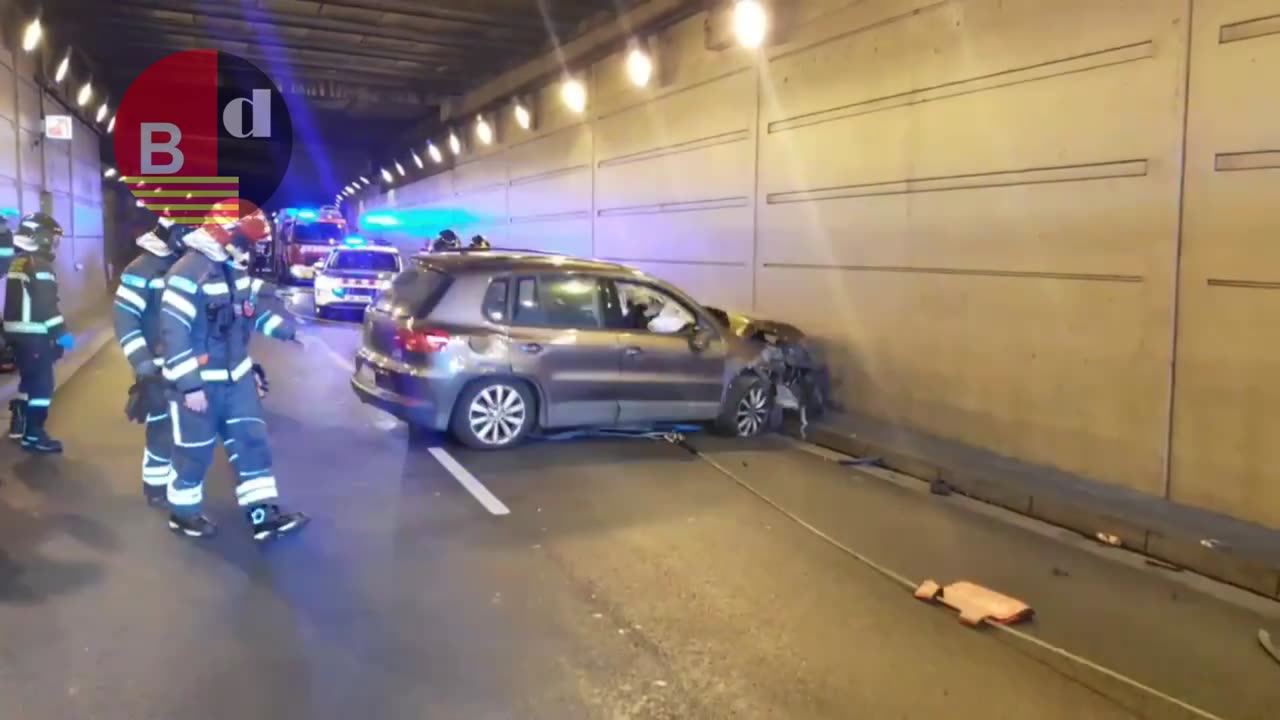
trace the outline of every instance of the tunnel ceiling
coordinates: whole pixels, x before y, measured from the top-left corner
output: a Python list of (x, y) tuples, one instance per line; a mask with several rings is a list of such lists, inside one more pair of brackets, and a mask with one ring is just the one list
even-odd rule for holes
[[(308, 103), (326, 137), (341, 138), (342, 144), (376, 147), (378, 140), (437, 113), (440, 103), (531, 57), (550, 46), (574, 38), (582, 28), (610, 19), (638, 2), (632, 0), (342, 0), (335, 2), (297, 0), (51, 0), (45, 4), (46, 17), (94, 61), (117, 97), (151, 63), (176, 51), (204, 48), (229, 52), (257, 64), (291, 97)], [(351, 134), (351, 127), (360, 127), (366, 132)]]

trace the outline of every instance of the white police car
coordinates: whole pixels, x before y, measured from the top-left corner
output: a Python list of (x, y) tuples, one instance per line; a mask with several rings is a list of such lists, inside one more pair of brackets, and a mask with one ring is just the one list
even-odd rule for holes
[(348, 237), (343, 245), (332, 250), (327, 257), (315, 263), (314, 301), (317, 316), (324, 318), (341, 309), (364, 309), (380, 291), (390, 286), (391, 281), (402, 269), (402, 260), (396, 248), (369, 244), (357, 237)]

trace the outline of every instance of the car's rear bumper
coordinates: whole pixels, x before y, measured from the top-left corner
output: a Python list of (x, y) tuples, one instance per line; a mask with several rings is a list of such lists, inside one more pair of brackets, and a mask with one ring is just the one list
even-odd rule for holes
[(440, 431), (448, 430), (454, 401), (464, 381), (456, 377), (434, 379), (403, 371), (396, 363), (379, 357), (371, 361), (369, 351), (363, 350), (355, 357), (355, 371), (350, 381), (353, 390), (362, 402), (382, 410), (400, 419), (415, 425)]

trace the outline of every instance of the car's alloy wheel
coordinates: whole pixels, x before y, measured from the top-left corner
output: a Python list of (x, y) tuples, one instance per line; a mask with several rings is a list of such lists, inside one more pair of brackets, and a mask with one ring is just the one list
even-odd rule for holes
[(528, 409), (522, 396), (515, 388), (508, 385), (496, 384), (486, 388), (475, 396), (467, 410), (467, 422), (472, 434), (482, 442), (492, 446), (501, 446), (510, 444), (518, 438), (525, 425)]
[(769, 400), (766, 388), (763, 384), (756, 384), (747, 391), (740, 400), (737, 406), (735, 416), (735, 422), (739, 437), (749, 437), (759, 434), (767, 423), (769, 411)]

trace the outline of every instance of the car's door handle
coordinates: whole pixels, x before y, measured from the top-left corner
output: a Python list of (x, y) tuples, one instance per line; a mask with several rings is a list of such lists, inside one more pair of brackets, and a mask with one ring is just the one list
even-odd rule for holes
[(523, 352), (531, 354), (537, 354), (541, 352), (543, 348), (539, 343), (527, 343), (520, 346), (520, 348)]
[(629, 346), (624, 349), (625, 355), (631, 357), (637, 356), (643, 353), (642, 348), (635, 346)]

